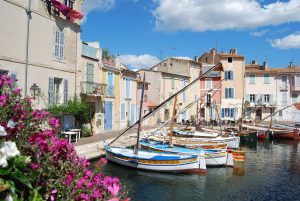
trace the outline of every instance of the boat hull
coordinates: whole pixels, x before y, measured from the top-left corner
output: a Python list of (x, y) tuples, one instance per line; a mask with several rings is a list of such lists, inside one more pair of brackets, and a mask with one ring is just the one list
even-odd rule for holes
[(287, 139), (300, 140), (300, 134), (298, 130), (299, 129), (293, 129), (295, 130), (284, 131), (286, 132), (277, 133), (273, 134), (273, 136), (274, 138)]
[(106, 149), (106, 156), (108, 160), (116, 163), (122, 165), (130, 167), (144, 170), (161, 172), (184, 173), (191, 173), (206, 174), (206, 168), (205, 164), (201, 163), (201, 158), (198, 156), (192, 155), (194, 156), (180, 156), (173, 154), (161, 154), (153, 153), (145, 151), (138, 151), (138, 155), (134, 155), (132, 149), (123, 148), (117, 147), (111, 147)]

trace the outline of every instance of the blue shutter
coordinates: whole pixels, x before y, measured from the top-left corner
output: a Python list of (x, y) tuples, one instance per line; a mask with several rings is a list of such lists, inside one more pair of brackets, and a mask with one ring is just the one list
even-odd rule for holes
[(121, 103), (121, 120), (125, 120), (125, 112), (126, 114), (125, 109), (125, 103)]
[(230, 71), (231, 75), (231, 77), (230, 75), (231, 80), (235, 80), (234, 79), (233, 71)]
[(54, 79), (53, 77), (49, 77), (48, 92), (48, 103), (49, 105), (53, 105), (54, 103)]
[(233, 118), (234, 116), (234, 108), (231, 108), (230, 111), (230, 118)]
[(64, 79), (64, 104), (67, 104), (68, 102), (68, 80), (66, 79)]
[(234, 88), (230, 88), (232, 89), (232, 98), (235, 98), (235, 89)]
[(226, 117), (225, 116), (225, 110), (226, 109), (222, 108), (222, 118)]
[(225, 71), (225, 80), (228, 80), (228, 71)]
[(128, 78), (126, 78), (126, 98), (130, 98), (130, 79)]
[(228, 99), (228, 88), (225, 88), (225, 99)]

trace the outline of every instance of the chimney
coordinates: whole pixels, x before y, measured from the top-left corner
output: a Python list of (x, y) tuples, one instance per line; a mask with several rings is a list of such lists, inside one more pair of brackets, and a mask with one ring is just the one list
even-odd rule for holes
[(257, 64), (256, 60), (252, 60), (251, 63), (252, 64)]
[(237, 48), (234, 48), (230, 49), (230, 54), (235, 55), (237, 54)]
[(263, 64), (263, 69), (264, 69), (268, 68), (267, 61), (264, 61)]
[(217, 49), (213, 48), (211, 49), (212, 59), (213, 64), (215, 64), (215, 62), (216, 50)]
[(289, 66), (289, 67), (293, 67), (293, 61), (288, 62), (290, 63)]

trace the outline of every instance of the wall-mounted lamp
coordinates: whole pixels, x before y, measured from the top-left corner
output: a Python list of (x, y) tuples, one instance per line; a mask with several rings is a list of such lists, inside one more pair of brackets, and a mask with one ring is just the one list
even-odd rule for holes
[(30, 91), (31, 95), (33, 98), (35, 100), (37, 96), (38, 96), (40, 92), (40, 89), (36, 84), (35, 82), (30, 88)]

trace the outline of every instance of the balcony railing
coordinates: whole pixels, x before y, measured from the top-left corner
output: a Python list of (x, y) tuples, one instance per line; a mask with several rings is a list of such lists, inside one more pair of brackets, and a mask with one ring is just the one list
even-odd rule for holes
[(81, 82), (81, 94), (83, 94), (93, 96), (105, 96), (106, 94), (106, 88), (107, 88), (106, 84), (97, 83), (93, 82)]
[(115, 97), (114, 92), (114, 85), (107, 85), (107, 97)]
[(280, 90), (288, 90), (288, 85), (284, 85), (284, 84), (280, 86)]

